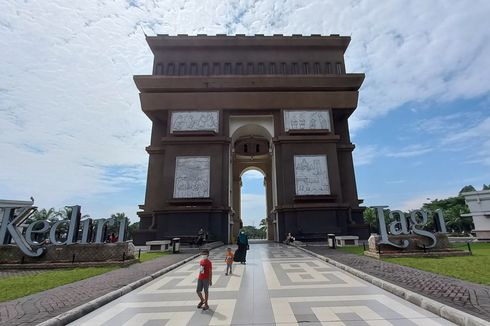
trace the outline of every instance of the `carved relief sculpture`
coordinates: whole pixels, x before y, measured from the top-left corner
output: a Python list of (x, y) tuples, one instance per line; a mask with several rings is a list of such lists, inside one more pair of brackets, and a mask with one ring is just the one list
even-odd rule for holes
[(294, 155), (295, 179), (296, 195), (326, 195), (330, 194), (330, 189), (328, 175), (326, 155), (319, 155), (315, 156), (309, 155), (302, 156)]
[(205, 198), (209, 197), (210, 166), (210, 156), (181, 156), (176, 158), (175, 180), (174, 185), (174, 198)]
[(171, 133), (175, 132), (184, 131), (213, 131), (217, 133), (219, 129), (219, 111), (186, 111), (184, 112), (171, 112)]
[(284, 110), (284, 124), (286, 132), (292, 130), (330, 130), (330, 116), (328, 110), (318, 111), (294, 111)]

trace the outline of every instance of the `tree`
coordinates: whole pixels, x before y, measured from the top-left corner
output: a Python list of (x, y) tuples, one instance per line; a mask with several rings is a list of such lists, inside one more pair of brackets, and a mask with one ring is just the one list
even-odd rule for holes
[[(42, 208), (44, 209), (37, 210), (26, 219), (25, 226), (35, 222), (44, 220), (51, 224), (58, 220), (57, 216), (60, 214), (53, 208), (48, 209)], [(39, 233), (35, 233), (31, 236), (35, 242), (41, 243), (44, 239), (49, 238), (49, 234), (45, 233), (43, 234)], [(35, 227), (34, 230), (40, 230), (42, 227)]]
[[(379, 225), (378, 220), (377, 213), (376, 209), (372, 208), (366, 208), (363, 213), (364, 221), (368, 224), (369, 224), (371, 234), (372, 233), (379, 233)], [(386, 225), (387, 225), (392, 222), (392, 218), (390, 216), (390, 211), (389, 209), (385, 209), (383, 210), (384, 214), (384, 217)]]
[(135, 231), (139, 230), (139, 228), (140, 222), (137, 222), (129, 224), (128, 229), (128, 237), (126, 237), (130, 240), (133, 239), (134, 233)]
[(111, 218), (112, 218), (115, 220), (113, 224), (111, 225), (107, 225), (107, 235), (114, 233), (119, 236), (119, 227), (121, 223), (124, 219), (129, 220), (125, 213), (114, 213), (116, 214), (111, 214)]
[[(61, 217), (62, 220), (69, 220), (71, 217), (72, 211), (72, 207), (68, 206), (65, 206), (65, 207), (59, 210), (58, 212), (58, 216)], [(81, 219), (89, 218), (90, 216), (89, 214), (85, 214), (81, 216)]]
[(482, 190), (490, 190), (490, 183), (489, 185), (483, 184)]
[(267, 228), (268, 228), (267, 224), (267, 220), (265, 219), (266, 218), (262, 219), (259, 226), (260, 228), (260, 230), (265, 231), (263, 232), (267, 233)]
[(255, 228), (257, 227), (251, 226), (244, 226), (242, 229), (245, 233), (250, 239), (265, 239), (266, 237), (266, 232), (263, 230)]
[(469, 185), (465, 186), (460, 190), (459, 195), (460, 195), (464, 192), (469, 192), (476, 191), (476, 190), (473, 185)]
[[(465, 202), (465, 200), (463, 196), (460, 195), (456, 197), (451, 197), (441, 200), (437, 199), (433, 200), (429, 203), (425, 203), (422, 208), (434, 212), (438, 209), (442, 209), (447, 228), (449, 232), (464, 233), (468, 233), (474, 228), (473, 223), (471, 217), (462, 217), (461, 214), (469, 213), (469, 209)], [(468, 187), (472, 187), (474, 190), (474, 187), (470, 186), (465, 186), (462, 190)]]
[(46, 209), (44, 208), (40, 210), (36, 210), (27, 220), (26, 223), (29, 224), (35, 221), (44, 220), (51, 221), (58, 216), (59, 213), (54, 208)]
[(369, 225), (371, 233), (379, 233), (378, 226), (378, 220), (376, 214), (376, 212), (374, 208), (366, 208), (363, 213), (364, 221)]

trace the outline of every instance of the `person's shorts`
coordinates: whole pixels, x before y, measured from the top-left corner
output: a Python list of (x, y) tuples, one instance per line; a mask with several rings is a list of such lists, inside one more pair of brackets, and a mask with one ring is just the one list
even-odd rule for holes
[(196, 291), (198, 292), (202, 292), (204, 290), (205, 293), (208, 293), (209, 287), (209, 280), (205, 279), (205, 280), (198, 279), (197, 283), (197, 287)]

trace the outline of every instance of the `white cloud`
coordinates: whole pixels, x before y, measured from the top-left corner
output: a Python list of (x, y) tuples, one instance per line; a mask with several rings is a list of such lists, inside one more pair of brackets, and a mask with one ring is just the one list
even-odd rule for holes
[(392, 207), (392, 209), (399, 209), (403, 211), (409, 211), (415, 209), (420, 209), (424, 203), (428, 203), (433, 200), (440, 199), (444, 199), (449, 197), (453, 197), (459, 195), (456, 193), (447, 192), (433, 191), (427, 191), (422, 194), (415, 196), (402, 202), (399, 207)]
[(466, 128), (466, 122), (472, 118), (474, 118), (472, 112), (461, 112), (453, 114), (436, 116), (431, 118), (420, 120), (415, 123), (414, 128), (419, 132), (439, 135), (460, 132)]
[(251, 180), (264, 179), (264, 176), (260, 171), (256, 170), (248, 170), (242, 175), (242, 179), (249, 179)]
[[(0, 197), (24, 199), (32, 195), (40, 200), (46, 207), (64, 205), (68, 198), (81, 197), (94, 198), (145, 182), (147, 155), (144, 149), (150, 138), (150, 122), (140, 110), (138, 94), (132, 80), (132, 74), (150, 74), (153, 57), (140, 30), (142, 26), (147, 34), (208, 33), (284, 34), (337, 33), (353, 36), (346, 56), (348, 72), (366, 72), (366, 80), (360, 94), (360, 106), (349, 122), (353, 130), (367, 126), (371, 120), (408, 102), (418, 102), (426, 100), (444, 101), (459, 98), (469, 98), (488, 93), (490, 85), (484, 68), (490, 66), (490, 31), (487, 27), (490, 4), (486, 1), (433, 1), (387, 2), (382, 5), (373, 0), (343, 2), (319, 0), (203, 1), (166, 0), (150, 2), (131, 0), (69, 2), (56, 0), (46, 2), (3, 0), (0, 16), (0, 82)], [(376, 147), (355, 151), (357, 165), (368, 164), (373, 160)], [(123, 204), (136, 206), (139, 202)]]
[(416, 157), (428, 153), (433, 150), (433, 148), (425, 145), (417, 144), (413, 144), (402, 148), (396, 149), (394, 148), (382, 147), (375, 145), (368, 145), (360, 146), (353, 152), (354, 162), (356, 166), (360, 166), (372, 164), (376, 158), (380, 159), (386, 157), (399, 158)]
[(465, 124), (463, 128), (459, 128), (453, 132), (447, 132), (443, 134), (440, 140), (440, 146), (445, 149), (451, 151), (458, 151), (472, 149), (467, 156), (460, 158), (468, 163), (473, 163), (486, 165), (490, 165), (490, 117), (485, 118), (481, 119), (471, 125)]
[(241, 215), (244, 225), (253, 225), (258, 226), (261, 220), (266, 217), (266, 202), (265, 195), (260, 195), (247, 193), (241, 194)]
[(427, 153), (433, 150), (429, 147), (422, 145), (418, 144), (408, 145), (407, 147), (392, 151), (386, 154), (386, 156), (390, 157), (399, 158), (414, 157), (422, 155)]
[(367, 165), (371, 163), (374, 159), (376, 157), (379, 155), (379, 150), (378, 146), (372, 145), (367, 145), (363, 146), (357, 147), (353, 153), (353, 157), (355, 165), (358, 166)]

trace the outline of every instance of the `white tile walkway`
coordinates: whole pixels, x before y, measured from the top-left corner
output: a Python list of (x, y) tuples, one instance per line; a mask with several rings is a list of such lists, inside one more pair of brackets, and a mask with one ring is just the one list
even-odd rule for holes
[(210, 289), (210, 310), (203, 311), (196, 308), (198, 301), (195, 290), (198, 267), (198, 260), (194, 260), (148, 284), (120, 298), (76, 321), (71, 325), (123, 325), (127, 326), (134, 325), (310, 325), (382, 325), (453, 325), (447, 321), (318, 259), (312, 257), (295, 248), (271, 243), (251, 244), (251, 249), (248, 253), (246, 265), (234, 264), (234, 276), (224, 276), (224, 259), (225, 249), (214, 250), (211, 255), (213, 263), (213, 285)]

